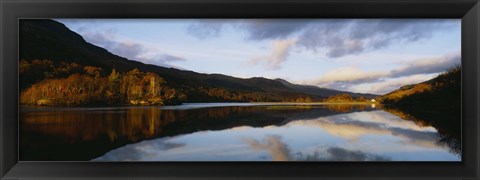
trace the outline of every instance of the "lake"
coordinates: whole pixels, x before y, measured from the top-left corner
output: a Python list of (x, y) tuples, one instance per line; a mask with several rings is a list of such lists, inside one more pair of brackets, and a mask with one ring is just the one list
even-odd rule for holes
[(461, 161), (460, 117), (458, 113), (436, 112), (416, 112), (370, 104), (260, 103), (188, 103), (178, 106), (136, 107), (92, 107), (84, 108), (20, 107), (19, 157), (21, 161)]

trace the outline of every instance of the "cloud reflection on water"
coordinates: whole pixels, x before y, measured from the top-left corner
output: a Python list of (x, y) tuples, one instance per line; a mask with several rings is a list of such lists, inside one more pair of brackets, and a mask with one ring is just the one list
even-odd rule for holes
[[(241, 126), (223, 130), (213, 131), (205, 131), (139, 142), (115, 149), (96, 159), (102, 161), (130, 160), (161, 161), (191, 160), (208, 161), (240, 160), (249, 161), (260, 161), (264, 160), (283, 161), (290, 161), (294, 160), (305, 161), (419, 161), (427, 160), (438, 161), (460, 161), (460, 157), (438, 144), (440, 137), (433, 127), (420, 127), (411, 121), (406, 121), (384, 111), (379, 110), (348, 113), (311, 119), (299, 119), (280, 126), (268, 126), (256, 128), (245, 126)], [(152, 148), (154, 147), (172, 147), (170, 148)], [(164, 143), (175, 144), (169, 146)]]
[(287, 144), (281, 142), (281, 136), (277, 135), (267, 135), (263, 141), (258, 141), (254, 139), (248, 138), (244, 139), (244, 142), (249, 145), (250, 148), (254, 150), (267, 150), (270, 154), (272, 158), (273, 161), (287, 161), (292, 160), (291, 155), (291, 151)]
[(315, 151), (311, 154), (304, 154), (300, 152), (293, 154), (292, 153), (289, 146), (285, 143), (281, 141), (281, 136), (275, 135), (267, 135), (262, 141), (258, 141), (253, 139), (245, 139), (245, 142), (254, 150), (264, 150), (268, 151), (273, 161), (290, 161), (294, 160), (299, 161), (388, 161), (389, 159), (385, 157), (373, 155), (359, 151), (353, 151), (345, 149), (338, 147), (330, 147), (326, 149), (326, 151), (322, 152), (319, 150)]

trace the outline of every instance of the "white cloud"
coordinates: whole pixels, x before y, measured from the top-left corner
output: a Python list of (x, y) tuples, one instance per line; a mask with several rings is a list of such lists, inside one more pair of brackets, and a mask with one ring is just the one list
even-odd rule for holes
[(315, 51), (324, 52), (327, 57), (333, 58), (345, 56), (388, 47), (388, 45), (409, 42), (413, 42), (429, 38), (436, 32), (460, 27), (460, 21), (445, 19), (441, 20), (423, 19), (409, 20), (411, 19), (320, 19), (322, 20), (308, 19), (250, 19), (248, 20), (204, 20), (196, 22), (189, 27), (189, 33), (201, 39), (219, 36), (225, 27), (232, 27), (240, 30), (246, 33), (246, 39), (258, 41), (267, 40), (284, 40), (293, 38), (298, 39), (296, 46)]
[(164, 53), (159, 49), (153, 46), (148, 45), (148, 44), (133, 40), (128, 40), (117, 37), (115, 29), (107, 29), (103, 31), (97, 31), (80, 27), (78, 31), (86, 41), (106, 49), (112, 53), (128, 59), (139, 61), (149, 64), (153, 64), (161, 66), (170, 67), (176, 67), (168, 63), (176, 61), (185, 61), (186, 59), (180, 56), (166, 53)]
[(188, 33), (200, 39), (208, 39), (210, 38), (219, 37), (221, 32), (225, 25), (229, 22), (231, 23), (232, 21), (223, 20), (215, 19), (211, 19), (209, 20), (200, 20), (197, 22), (190, 25), (187, 30)]
[(402, 66), (402, 67), (395, 69), (390, 72), (390, 77), (397, 77), (406, 76), (414, 74), (425, 74), (442, 72), (455, 65), (460, 64), (461, 60), (461, 55), (459, 51), (457, 52), (452, 52), (445, 55), (434, 57), (430, 57), (421, 59), (417, 59)]
[(405, 85), (419, 83), (435, 77), (439, 73), (444, 72), (449, 68), (461, 62), (460, 52), (451, 52), (444, 55), (411, 60), (401, 66), (389, 71), (369, 71), (363, 70), (355, 66), (347, 66), (332, 70), (324, 73), (317, 78), (312, 80), (308, 80), (303, 84), (313, 84), (318, 86), (340, 90), (346, 90), (356, 92), (365, 92), (377, 94), (384, 94)]
[(282, 63), (286, 61), (288, 56), (289, 56), (290, 50), (292, 46), (295, 42), (295, 40), (291, 39), (287, 39), (289, 40), (273, 40), (271, 44), (271, 53), (268, 55), (259, 56), (255, 57), (250, 60), (250, 63), (255, 64), (261, 64), (265, 65), (267, 69), (271, 70), (275, 70), (280, 68)]
[(336, 82), (361, 83), (373, 81), (376, 81), (383, 77), (387, 75), (389, 73), (381, 72), (370, 72), (362, 70), (360, 68), (353, 66), (350, 67), (344, 67), (332, 70), (325, 73), (319, 78), (316, 80), (314, 80), (314, 83), (319, 85), (327, 83)]

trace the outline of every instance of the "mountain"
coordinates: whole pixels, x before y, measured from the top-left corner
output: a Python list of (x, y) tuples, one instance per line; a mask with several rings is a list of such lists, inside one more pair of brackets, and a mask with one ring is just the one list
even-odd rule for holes
[(297, 92), (318, 96), (332, 96), (340, 94), (347, 94), (354, 98), (356, 98), (362, 96), (368, 99), (372, 99), (378, 96), (378, 95), (373, 94), (355, 93), (344, 91), (340, 91), (331, 89), (316, 87), (318, 86), (308, 85), (304, 85), (294, 84), (287, 81), (283, 79), (277, 78), (278, 79), (273, 79), (275, 80), (282, 83), (284, 85), (296, 91)]
[(417, 110), (428, 110), (432, 109), (444, 111), (461, 111), (461, 66), (456, 66), (449, 69), (445, 72), (430, 80), (416, 84), (403, 86), (398, 89), (379, 97), (378, 99), (382, 104), (393, 105), (400, 108), (404, 107), (413, 108)]
[[(122, 74), (132, 74), (132, 70), (137, 69), (141, 72), (152, 72), (157, 74), (166, 82), (164, 86), (174, 89), (177, 96), (182, 96), (184, 101), (190, 102), (223, 101), (291, 101), (296, 99), (309, 97), (313, 100), (319, 100), (335, 94), (346, 93), (356, 96), (361, 94), (351, 93), (309, 86), (295, 85), (288, 82), (268, 79), (261, 77), (257, 77), (245, 79), (219, 74), (206, 74), (158, 66), (127, 59), (116, 55), (102, 48), (89, 43), (80, 35), (70, 30), (63, 24), (53, 20), (43, 19), (34, 19), (30, 20), (22, 19), (20, 23), (20, 34), (19, 38), (20, 48), (20, 87), (22, 91), (34, 85), (40, 85), (36, 88), (49, 89), (45, 86), (51, 84), (64, 83), (68, 81), (50, 82), (45, 82), (44, 79), (66, 79), (74, 73), (87, 74), (99, 73), (96, 78), (113, 75), (113, 69)], [(109, 92), (98, 91), (99, 96)], [(34, 71), (31, 67), (42, 66)], [(75, 77), (85, 79), (90, 77)], [(77, 79), (71, 77), (71, 81)], [(44, 60), (40, 61), (32, 62), (35, 60)], [(104, 81), (109, 81), (106, 77)], [(93, 81), (93, 75), (90, 79)]]

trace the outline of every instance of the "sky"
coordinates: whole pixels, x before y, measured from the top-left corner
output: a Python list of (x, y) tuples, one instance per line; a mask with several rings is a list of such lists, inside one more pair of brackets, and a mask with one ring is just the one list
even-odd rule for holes
[(55, 19), (82, 36), (86, 41), (104, 48), (117, 55), (145, 63), (194, 71), (202, 73), (217, 73), (241, 78), (262, 77), (273, 79), (281, 78), (297, 84), (311, 85), (327, 88), (362, 93), (385, 94), (402, 86), (426, 81), (445, 71), (450, 67), (461, 64), (461, 19), (456, 19)]

